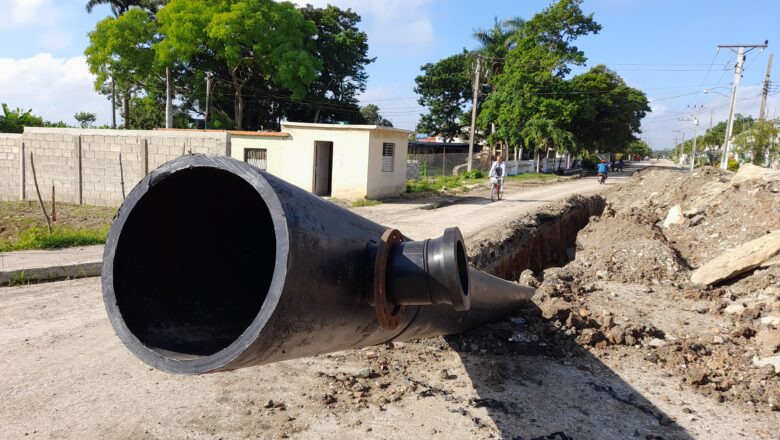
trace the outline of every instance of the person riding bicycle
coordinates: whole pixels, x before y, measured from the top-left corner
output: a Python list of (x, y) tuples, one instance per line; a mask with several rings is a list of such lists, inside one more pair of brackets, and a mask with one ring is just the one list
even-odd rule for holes
[(602, 179), (602, 175), (603, 176), (603, 180), (606, 180), (608, 173), (608, 165), (606, 161), (607, 160), (601, 160), (599, 164), (597, 166), (597, 171), (599, 179)]
[(496, 192), (500, 191), (506, 172), (506, 167), (503, 158), (500, 152), (496, 156), (496, 160), (493, 164), (490, 170), (489, 175), (491, 183), (495, 187)]

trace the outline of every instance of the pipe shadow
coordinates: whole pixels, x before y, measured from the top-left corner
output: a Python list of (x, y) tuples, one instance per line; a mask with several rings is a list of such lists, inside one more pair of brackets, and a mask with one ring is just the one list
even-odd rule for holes
[(500, 432), (500, 438), (518, 440), (625, 439), (662, 440), (686, 440), (695, 438), (592, 354), (542, 316), (541, 310), (529, 301), (514, 318), (483, 326), (462, 334), (445, 337), (445, 341), (458, 353), (479, 397), (471, 400), (458, 411), (469, 418), (479, 427), (482, 422), (471, 414), (469, 408), (485, 407)]

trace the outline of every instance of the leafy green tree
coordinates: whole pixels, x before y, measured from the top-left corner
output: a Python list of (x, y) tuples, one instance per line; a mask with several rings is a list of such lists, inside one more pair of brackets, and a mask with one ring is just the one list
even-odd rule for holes
[(105, 85), (111, 80), (115, 81), (118, 93), (123, 97), (125, 113), (124, 117), (126, 127), (130, 116), (130, 99), (134, 93), (141, 91), (155, 71), (155, 53), (154, 46), (157, 41), (157, 32), (156, 25), (149, 13), (141, 9), (132, 9), (115, 18), (109, 17), (97, 23), (96, 27), (89, 35), (90, 44), (85, 51), (87, 62), (91, 72), (96, 75), (95, 89), (104, 93), (111, 93)]
[(524, 126), (521, 132), (521, 136), (526, 140), (527, 144), (535, 147), (536, 169), (537, 174), (541, 171), (541, 162), (540, 158), (542, 154), (546, 155), (549, 150), (554, 149), (561, 153), (572, 151), (576, 148), (576, 142), (573, 134), (559, 127), (556, 122), (550, 119), (540, 118), (531, 118)]
[(166, 53), (166, 58), (187, 63), (199, 57), (205, 57), (214, 61), (216, 70), (228, 77), (233, 90), (235, 127), (240, 130), (244, 128), (245, 86), (254, 78), (262, 78), (271, 83), (289, 90), (293, 99), (303, 98), (306, 92), (306, 86), (313, 82), (321, 64), (311, 55), (316, 31), (315, 25), (290, 3), (278, 3), (272, 0), (172, 0), (157, 13), (161, 33), (166, 37), (160, 42), (162, 53)]
[(576, 103), (571, 122), (567, 125), (569, 131), (575, 133), (581, 149), (596, 152), (625, 152), (628, 146), (637, 139), (635, 134), (641, 132), (641, 121), (650, 110), (646, 95), (641, 91), (627, 86), (624, 80), (615, 72), (601, 64), (592, 68), (587, 72), (573, 77), (567, 83), (569, 89), (567, 97)]
[[(134, 109), (128, 123), (128, 128), (132, 129), (149, 130), (165, 126), (165, 119), (166, 115), (164, 101), (161, 97), (145, 96), (143, 97), (133, 97), (131, 100), (131, 105)], [(191, 124), (190, 117), (182, 111), (178, 111), (173, 114), (173, 127), (178, 128), (190, 128)]]
[(18, 108), (14, 110), (10, 109), (7, 104), (3, 103), (2, 106), (3, 114), (0, 118), (0, 132), (11, 133), (22, 133), (25, 126), (44, 126), (44, 122), (42, 118), (32, 114), (32, 110), (23, 111), (22, 109)]
[(109, 5), (115, 17), (118, 17), (132, 8), (140, 8), (148, 11), (154, 13), (163, 5), (168, 1), (166, 0), (88, 0), (85, 6), (87, 13), (91, 13), (96, 6), (103, 5)]
[(653, 152), (649, 145), (643, 140), (637, 139), (630, 143), (628, 147), (626, 152), (628, 156), (639, 156), (642, 158), (649, 156), (653, 154)]
[[(570, 95), (570, 86), (565, 80), (570, 64), (583, 64), (586, 60), (583, 53), (572, 43), (579, 37), (600, 31), (601, 27), (593, 21), (592, 15), (585, 15), (580, 8), (581, 0), (559, 0), (524, 23), (507, 56), (503, 70), (493, 81), (495, 89), (486, 100), (478, 118), (479, 125), (485, 129), (495, 124), (497, 129), (488, 138), (491, 142), (502, 141), (507, 144), (522, 145), (526, 136), (534, 133), (535, 144), (539, 145), (540, 133), (549, 133), (543, 138), (550, 142), (563, 142), (567, 150), (572, 149), (569, 136), (564, 136), (563, 132), (572, 133), (565, 128), (573, 121), (578, 107)], [(531, 121), (535, 121), (533, 130), (523, 128)], [(561, 131), (552, 136), (553, 128)]]
[(34, 115), (31, 110), (24, 111), (19, 108), (12, 110), (6, 103), (0, 104), (4, 113), (0, 117), (0, 132), (13, 133), (22, 133), (25, 127), (56, 127), (65, 128), (70, 127), (62, 121), (54, 122), (45, 120), (41, 117)]
[[(316, 8), (311, 5), (299, 9), (306, 20), (313, 22), (316, 27), (316, 37), (314, 41), (312, 55), (321, 62), (322, 66), (315, 78), (306, 88), (305, 97), (299, 101), (287, 99), (284, 112), (287, 119), (296, 121), (329, 122), (342, 121), (361, 122), (357, 95), (365, 91), (367, 79), (366, 66), (376, 60), (368, 57), (368, 35), (357, 27), (362, 18), (349, 8), (345, 10), (329, 5), (324, 8)], [(278, 94), (285, 96), (285, 90), (279, 90)]]
[(363, 117), (366, 123), (372, 125), (376, 125), (388, 127), (393, 127), (392, 122), (386, 119), (381, 115), (380, 110), (378, 106), (374, 104), (368, 104), (360, 110)]
[(484, 71), (484, 79), (489, 82), (492, 77), (502, 72), (506, 55), (514, 46), (518, 38), (525, 21), (519, 17), (513, 17), (508, 19), (500, 20), (494, 16), (494, 23), (492, 27), (488, 29), (483, 29), (479, 28), (474, 31), (473, 37), (480, 45), (476, 52), (484, 59), (486, 68)]
[(462, 130), (470, 124), (468, 112), (463, 111), (465, 107), (472, 99), (472, 87), (473, 81), (469, 70), (470, 56), (466, 52), (443, 59), (434, 64), (430, 63), (421, 67), (423, 74), (415, 78), (416, 86), (414, 90), (420, 97), (417, 103), (428, 108), (428, 112), (422, 115), (417, 126), (417, 131), (442, 136), (448, 143), (455, 137), (466, 135)]
[(91, 128), (96, 121), (96, 114), (88, 112), (83, 112), (74, 113), (74, 118), (78, 123), (80, 128)]
[(754, 165), (763, 165), (768, 157), (774, 157), (777, 153), (777, 148), (776, 139), (780, 132), (775, 121), (763, 120), (757, 120), (750, 127), (741, 131), (734, 139), (735, 150), (742, 156), (749, 157)]

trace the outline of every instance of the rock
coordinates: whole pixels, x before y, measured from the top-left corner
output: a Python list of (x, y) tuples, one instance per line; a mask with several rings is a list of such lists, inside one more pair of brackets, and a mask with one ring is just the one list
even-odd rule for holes
[(780, 374), (780, 355), (777, 355), (763, 358), (757, 356), (753, 358), (753, 365), (760, 367), (767, 365), (771, 365), (775, 368), (775, 373)]
[(770, 356), (780, 350), (780, 330), (776, 330), (762, 329), (757, 332), (755, 336), (755, 341), (758, 346), (760, 355)]
[(685, 217), (682, 215), (680, 206), (675, 204), (669, 211), (663, 223), (663, 227), (667, 228), (673, 225), (680, 225), (685, 221)]
[(446, 380), (450, 378), (450, 374), (449, 373), (446, 369), (443, 369), (439, 371), (439, 378), (445, 380)]
[(691, 368), (686, 375), (686, 379), (690, 384), (697, 385), (705, 385), (708, 381), (708, 377), (707, 372), (700, 368)]
[(329, 394), (324, 394), (322, 397), (322, 401), (325, 405), (329, 405), (335, 403), (337, 400), (333, 395)]
[(664, 346), (668, 343), (664, 340), (659, 338), (653, 338), (648, 341), (646, 345), (651, 347), (654, 348), (659, 348)]
[(607, 339), (614, 345), (620, 345), (624, 343), (626, 330), (623, 326), (615, 326), (608, 331), (606, 335)]
[(746, 271), (759, 267), (764, 262), (769, 260), (780, 252), (780, 229), (736, 247), (721, 254), (692, 273), (691, 282), (695, 284), (711, 285), (723, 280), (727, 280)]
[(532, 287), (538, 287), (539, 283), (538, 279), (534, 277), (533, 272), (529, 269), (525, 269), (527, 270), (522, 271), (519, 279), (519, 283), (525, 285)]
[(372, 372), (371, 368), (366, 367), (359, 370), (357, 374), (355, 374), (355, 377), (362, 378), (368, 378), (370, 377)]
[(604, 279), (608, 278), (609, 273), (607, 271), (601, 270), (600, 271), (596, 271), (596, 275), (598, 279)]
[(265, 408), (273, 408), (275, 404), (273, 400), (269, 400), (262, 406)]
[(703, 215), (697, 215), (693, 217), (691, 217), (689, 222), (689, 226), (692, 227), (699, 225), (705, 218)]
[(726, 314), (731, 315), (735, 315), (740, 314), (747, 308), (746, 304), (740, 302), (736, 302), (727, 306), (723, 311)]
[(780, 315), (767, 315), (769, 316), (762, 317), (760, 320), (760, 324), (763, 326), (767, 326), (780, 327)]
[(705, 212), (705, 208), (703, 207), (694, 207), (692, 208), (687, 210), (682, 214), (687, 218), (692, 218), (701, 215)]
[(731, 180), (731, 186), (738, 187), (748, 182), (754, 181), (759, 182), (772, 182), (780, 180), (780, 171), (777, 171), (749, 164), (742, 164), (735, 175)]

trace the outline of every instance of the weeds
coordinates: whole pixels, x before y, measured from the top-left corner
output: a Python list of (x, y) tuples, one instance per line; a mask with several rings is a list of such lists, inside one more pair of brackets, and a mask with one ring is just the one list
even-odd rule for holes
[(353, 202), (352, 202), (350, 206), (354, 208), (359, 207), (363, 207), (374, 206), (382, 204), (382, 201), (373, 199), (365, 198), (364, 199), (360, 199)]
[(507, 176), (506, 179), (508, 181), (518, 182), (531, 181), (543, 181), (554, 180), (560, 177), (554, 174), (530, 173), (524, 173), (511, 176)]
[(0, 242), (0, 252), (35, 249), (52, 249), (99, 244), (105, 243), (106, 238), (108, 231), (108, 226), (95, 228), (79, 228), (75, 229), (66, 227), (55, 227), (50, 235), (44, 228), (36, 226), (32, 226), (20, 233), (18, 240), (12, 242), (10, 241)]

